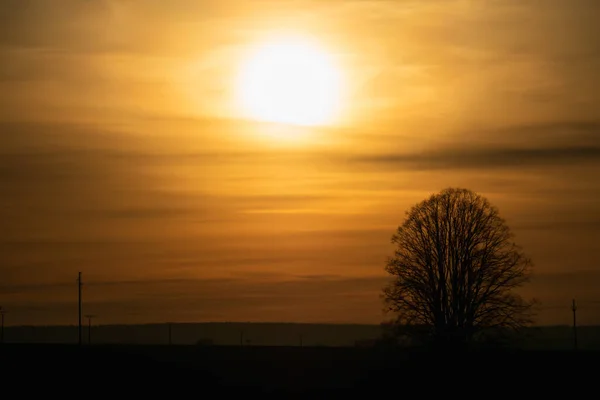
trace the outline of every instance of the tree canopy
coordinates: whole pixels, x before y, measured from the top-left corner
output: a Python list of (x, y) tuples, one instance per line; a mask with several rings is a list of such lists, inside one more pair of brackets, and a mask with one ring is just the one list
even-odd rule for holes
[(392, 242), (396, 247), (394, 256), (388, 259), (385, 270), (395, 278), (384, 290), (384, 296), (388, 310), (396, 315), (396, 322), (403, 326), (425, 328), (426, 333), (437, 341), (470, 341), (475, 333), (492, 328), (518, 328), (531, 321), (531, 303), (524, 300), (514, 290), (528, 281), (531, 271), (532, 262), (513, 241), (513, 235), (495, 207), (485, 198), (467, 189), (448, 188), (413, 206), (408, 212), (405, 220), (392, 237)]

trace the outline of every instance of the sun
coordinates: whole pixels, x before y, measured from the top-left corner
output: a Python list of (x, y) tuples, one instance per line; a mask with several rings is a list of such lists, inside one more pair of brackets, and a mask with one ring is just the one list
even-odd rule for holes
[(331, 56), (315, 43), (303, 38), (286, 38), (265, 43), (257, 47), (242, 66), (237, 85), (238, 97), (246, 117), (260, 121), (309, 126), (328, 125), (334, 121), (339, 110), (341, 82), (339, 70), (336, 66)]

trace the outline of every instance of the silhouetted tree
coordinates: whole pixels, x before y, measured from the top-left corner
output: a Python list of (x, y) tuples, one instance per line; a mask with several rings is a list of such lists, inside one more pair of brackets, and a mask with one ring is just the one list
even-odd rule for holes
[(388, 311), (398, 316), (395, 322), (400, 326), (416, 328), (410, 332), (424, 334), (438, 344), (463, 344), (472, 340), (474, 335), (483, 330), (497, 328), (517, 328), (531, 322), (533, 304), (524, 300), (512, 290), (528, 281), (531, 269), (531, 262), (513, 241), (513, 236), (496, 208), (491, 205), (487, 199), (467, 189), (448, 188), (415, 205), (409, 210), (405, 221), (392, 237), (392, 243), (396, 245), (395, 255), (387, 260), (386, 271), (395, 278), (383, 291)]

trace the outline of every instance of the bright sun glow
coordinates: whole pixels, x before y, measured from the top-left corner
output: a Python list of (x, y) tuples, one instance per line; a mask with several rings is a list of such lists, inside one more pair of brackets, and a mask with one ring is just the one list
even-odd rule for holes
[(340, 74), (328, 54), (306, 40), (298, 39), (287, 39), (264, 44), (257, 49), (242, 67), (237, 88), (242, 107), (250, 118), (264, 121), (300, 125), (325, 125), (333, 122), (337, 113), (340, 100)]

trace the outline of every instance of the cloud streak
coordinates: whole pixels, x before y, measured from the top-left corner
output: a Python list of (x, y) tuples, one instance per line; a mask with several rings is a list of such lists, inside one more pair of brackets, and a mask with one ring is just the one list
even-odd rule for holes
[(355, 157), (352, 161), (361, 164), (378, 164), (393, 168), (408, 168), (418, 170), (461, 169), (475, 169), (516, 168), (535, 166), (551, 166), (585, 164), (591, 163), (596, 164), (600, 163), (600, 147), (594, 147), (572, 146), (574, 147), (536, 148), (449, 148), (442, 151), (431, 151), (418, 154), (380, 154), (373, 156), (363, 156)]
[[(341, 322), (377, 322), (372, 315), (381, 315), (378, 293), (388, 278), (382, 277), (349, 277), (329, 275), (297, 276), (274, 274), (270, 276), (221, 279), (177, 279), (88, 282), (86, 286), (86, 308), (105, 316), (117, 306), (122, 312), (120, 317), (129, 320), (152, 320), (152, 313), (167, 313), (179, 321), (184, 321), (194, 316), (203, 315), (215, 321), (243, 320), (248, 321), (281, 321), (281, 317), (290, 321), (323, 322), (328, 321)], [(71, 285), (60, 283), (52, 285), (36, 285), (0, 287), (0, 292), (6, 299), (5, 304), (15, 315), (12, 324), (17, 324), (33, 314), (47, 313), (54, 319), (68, 323), (71, 318), (70, 304), (65, 295)], [(355, 311), (351, 319), (340, 310), (350, 307)], [(288, 314), (287, 319), (281, 316), (282, 312)]]

